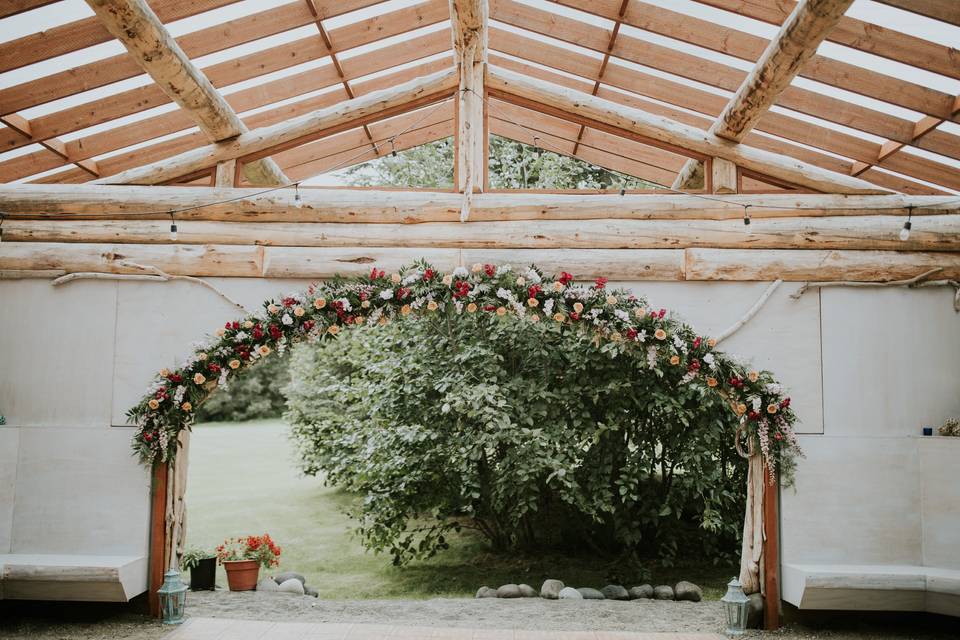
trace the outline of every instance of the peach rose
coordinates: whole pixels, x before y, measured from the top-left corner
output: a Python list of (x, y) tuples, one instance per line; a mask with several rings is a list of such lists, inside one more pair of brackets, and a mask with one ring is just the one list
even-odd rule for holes
[(251, 329), (254, 325), (253, 321), (248, 320), (243, 323), (243, 327), (246, 329)]
[(401, 308), (400, 310), (401, 314), (405, 316), (411, 313), (411, 306), (408, 304), (404, 304)]
[(327, 304), (325, 299), (323, 298), (318, 298), (314, 300), (314, 307), (319, 310), (319, 309), (323, 309), (326, 305)]
[(772, 403), (767, 406), (767, 413), (769, 414), (773, 414), (777, 413), (778, 409), (779, 408), (777, 404), (773, 403)]
[(186, 402), (182, 403), (181, 407), (184, 412), (190, 412), (192, 409), (192, 404), (189, 402)]
[(750, 371), (748, 375), (748, 379), (752, 382), (756, 382), (758, 379), (759, 375), (757, 371)]
[(171, 373), (170, 370), (166, 368), (162, 368), (159, 373), (161, 377), (167, 378)]
[(381, 316), (378, 321), (378, 324), (382, 326), (387, 325), (389, 321), (387, 317), (385, 316)]
[(561, 292), (565, 288), (564, 284), (558, 281), (555, 281), (553, 285), (554, 290), (557, 292)]
[(519, 286), (523, 286), (527, 283), (526, 282), (525, 278), (521, 276), (516, 279), (516, 285)]
[(557, 322), (564, 322), (565, 318), (564, 314), (557, 312), (559, 313), (554, 314), (553, 319)]
[(528, 306), (531, 307), (536, 307), (539, 305), (539, 301), (535, 298), (529, 298), (527, 301)]
[(578, 302), (575, 302), (573, 306), (574, 311), (579, 314), (583, 311), (584, 307), (582, 303)]
[(261, 356), (266, 356), (270, 354), (271, 352), (271, 348), (267, 345), (261, 345), (258, 350)]
[(432, 300), (429, 300), (427, 305), (427, 309), (431, 311), (436, 311), (439, 305), (434, 301)]
[(534, 323), (540, 322), (540, 318), (538, 314), (532, 314), (530, 317), (530, 321)]
[(449, 275), (445, 275), (442, 279), (442, 283), (446, 286), (450, 286), (452, 283), (452, 276), (448, 274)]
[(678, 355), (673, 355), (670, 359), (670, 363), (671, 365), (675, 365), (679, 364), (680, 360), (680, 359)]
[(712, 377), (708, 377), (706, 381), (707, 381), (708, 388), (709, 387), (716, 387), (718, 383), (716, 379)]
[(747, 406), (743, 403), (739, 403), (736, 407), (736, 411), (737, 415), (741, 415), (741, 416), (746, 412), (747, 408)]
[(225, 330), (222, 326), (215, 331), (215, 335), (218, 337), (223, 337), (225, 333)]
[(331, 334), (331, 335), (335, 335), (339, 333), (340, 329), (339, 325), (333, 324), (328, 327), (327, 332)]
[(301, 307), (299, 306), (294, 309), (294, 315), (297, 317), (301, 317), (305, 314), (305, 310)]
[(241, 361), (237, 359), (234, 359), (229, 362), (229, 367), (234, 370), (238, 369), (241, 365)]
[(472, 302), (468, 304), (466, 308), (469, 313), (473, 313), (477, 311), (478, 308), (476, 304)]
[(665, 340), (667, 336), (666, 332), (661, 328), (658, 328), (654, 333), (654, 337), (659, 340)]
[(198, 385), (202, 385), (206, 382), (206, 378), (203, 374), (199, 372), (195, 374), (193, 378), (193, 382)]
[(608, 305), (616, 305), (618, 302), (618, 298), (613, 295), (609, 295), (606, 297), (606, 301)]
[(507, 311), (506, 307), (501, 306), (496, 309), (496, 313), (498, 316), (502, 316), (506, 315)]
[(399, 284), (401, 281), (401, 277), (398, 273), (395, 273), (391, 274), (391, 282), (395, 284)]
[(361, 303), (361, 308), (368, 309), (371, 305), (371, 304), (369, 300), (363, 300)]
[(639, 307), (637, 308), (636, 308), (634, 313), (635, 315), (638, 319), (642, 319), (646, 315), (646, 311), (643, 307)]
[(483, 270), (483, 265), (480, 263), (476, 263), (472, 265), (471, 270), (474, 273), (478, 273)]
[(712, 348), (716, 346), (717, 342), (715, 338), (708, 338), (707, 343), (708, 347)]
[(198, 359), (201, 361), (205, 361), (209, 358), (208, 357), (207, 353), (203, 352), (202, 352), (198, 354)]
[(272, 304), (269, 304), (267, 308), (268, 312), (272, 314), (276, 314), (279, 310), (279, 309), (276, 305)]
[(148, 407), (152, 410), (157, 410), (159, 406), (159, 402), (155, 399), (150, 399), (148, 402)]

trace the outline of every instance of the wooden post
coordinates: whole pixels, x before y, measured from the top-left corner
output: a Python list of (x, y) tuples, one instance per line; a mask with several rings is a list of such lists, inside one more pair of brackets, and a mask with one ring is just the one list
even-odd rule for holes
[(164, 565), (164, 557), (166, 545), (166, 502), (168, 478), (168, 465), (164, 463), (154, 465), (152, 472), (150, 536), (148, 566), (148, 595), (149, 609), (152, 616), (159, 617), (161, 613), (157, 591), (161, 587), (166, 569)]
[(219, 188), (232, 187), (236, 186), (235, 182), (235, 178), (237, 174), (237, 159), (233, 159), (217, 163), (215, 175), (215, 186)]
[[(779, 629), (780, 623), (780, 606), (779, 573), (780, 562), (779, 553), (779, 477), (773, 485), (766, 484), (763, 498), (763, 516), (765, 532), (763, 550), (764, 590), (764, 629), (769, 630)], [(768, 471), (765, 466), (763, 475), (767, 476)]]
[(711, 188), (713, 193), (722, 194), (738, 193), (738, 173), (737, 166), (733, 163), (723, 158), (715, 157), (711, 159)]
[(485, 116), (485, 74), (487, 59), (487, 27), (489, 8), (486, 0), (450, 0), (453, 45), (459, 73), (459, 92), (457, 108), (455, 180), (458, 191), (465, 194), (461, 217), (462, 222), (468, 217), (472, 191), (483, 191), (485, 184), (486, 145), (485, 140), (486, 127)]

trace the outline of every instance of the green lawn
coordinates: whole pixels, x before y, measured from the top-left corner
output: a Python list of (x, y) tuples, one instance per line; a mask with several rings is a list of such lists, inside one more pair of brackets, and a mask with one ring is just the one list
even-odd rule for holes
[[(557, 578), (572, 586), (605, 586), (621, 569), (605, 560), (553, 556), (521, 557), (488, 553), (481, 539), (467, 535), (451, 541), (451, 549), (431, 560), (393, 568), (390, 557), (366, 553), (349, 531), (351, 523), (341, 511), (352, 496), (324, 485), (321, 479), (299, 476), (286, 425), (280, 421), (259, 421), (244, 423), (210, 423), (197, 425), (192, 434), (187, 502), (187, 546), (214, 547), (226, 537), (268, 532), (283, 549), (280, 570), (293, 570), (304, 574), (323, 599), (387, 598), (422, 598), (444, 596), (472, 596), (480, 585), (496, 586), (511, 582), (525, 582), (538, 588), (545, 578)], [(719, 598), (733, 570), (696, 566), (653, 573), (655, 582), (670, 584), (683, 578), (703, 585), (707, 598)], [(221, 567), (217, 583), (227, 585)]]

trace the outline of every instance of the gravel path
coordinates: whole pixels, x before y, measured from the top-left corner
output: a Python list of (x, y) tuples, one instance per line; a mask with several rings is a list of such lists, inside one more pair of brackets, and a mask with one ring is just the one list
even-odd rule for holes
[[(372, 600), (336, 601), (276, 594), (218, 592), (191, 592), (187, 611), (193, 616), (280, 621), (386, 623), (422, 626), (556, 630), (594, 630), (664, 632), (716, 632), (723, 629), (724, 616), (721, 602), (712, 601), (699, 603), (648, 601), (619, 602), (609, 601), (549, 601), (538, 599), (497, 600), (489, 599)], [(0, 638), (47, 640), (160, 640), (169, 630), (149, 619), (126, 613), (113, 613), (80, 619), (67, 615), (51, 622), (46, 611), (33, 611), (30, 616), (12, 615), (0, 620)], [(749, 637), (776, 640), (941, 640), (960, 638), (960, 624), (952, 628), (932, 629), (928, 619), (901, 626), (888, 623), (860, 624), (853, 617), (834, 630), (814, 630), (796, 626), (767, 634), (753, 631)]]

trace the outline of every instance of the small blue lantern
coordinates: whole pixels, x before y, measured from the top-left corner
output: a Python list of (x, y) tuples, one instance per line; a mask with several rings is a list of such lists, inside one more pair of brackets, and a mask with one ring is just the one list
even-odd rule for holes
[(185, 606), (187, 587), (182, 581), (179, 572), (173, 567), (165, 574), (163, 584), (158, 591), (161, 612), (164, 624), (176, 625), (183, 622)]
[(728, 589), (725, 595), (721, 599), (725, 606), (727, 617), (727, 625), (726, 634), (732, 636), (740, 636), (744, 634), (747, 626), (747, 620), (749, 609), (749, 599), (744, 593), (738, 580), (735, 576), (728, 584)]

